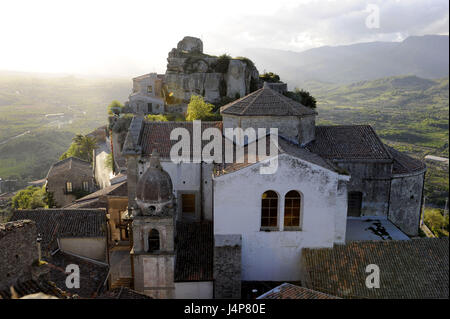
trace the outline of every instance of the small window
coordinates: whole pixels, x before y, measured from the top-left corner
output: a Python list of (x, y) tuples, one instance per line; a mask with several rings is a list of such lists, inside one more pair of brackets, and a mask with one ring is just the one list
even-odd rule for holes
[(152, 229), (149, 234), (148, 241), (148, 252), (151, 252), (160, 250), (160, 241), (159, 234), (158, 230), (154, 229)]
[(152, 86), (147, 86), (147, 93), (152, 93), (153, 91)]
[(190, 216), (194, 216), (195, 214), (195, 194), (182, 194), (182, 213), (187, 215)]
[(72, 186), (72, 182), (66, 182), (66, 192), (68, 193), (72, 193), (73, 190)]
[(285, 196), (285, 203), (284, 226), (287, 227), (299, 227), (300, 225), (300, 210), (301, 198), (300, 194), (296, 191), (289, 191)]
[(262, 200), (261, 223), (261, 227), (277, 227), (278, 211), (278, 194), (273, 191), (266, 191), (262, 196)]
[(84, 191), (88, 191), (89, 189), (89, 183), (87, 181), (83, 181), (82, 186), (82, 187)]

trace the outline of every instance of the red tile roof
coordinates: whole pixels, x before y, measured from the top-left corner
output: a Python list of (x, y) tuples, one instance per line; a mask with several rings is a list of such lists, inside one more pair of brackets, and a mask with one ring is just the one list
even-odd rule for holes
[(303, 105), (281, 94), (267, 86), (245, 96), (222, 107), (220, 111), (223, 114), (246, 116), (297, 116), (314, 115), (318, 114), (314, 110)]
[(83, 237), (106, 237), (106, 211), (103, 209), (36, 209), (34, 210), (18, 210), (14, 211), (10, 219), (12, 221), (28, 219), (36, 222), (37, 232), (42, 236), (42, 249), (49, 251), (56, 247), (56, 242), (57, 238)]
[[(346, 245), (336, 245), (332, 248), (320, 248), (316, 249), (308, 248), (303, 249), (301, 263), (305, 278), (302, 283), (305, 287), (329, 293), (344, 298), (386, 298), (390, 299), (409, 298), (438, 298), (449, 299), (449, 242), (448, 238), (429, 238), (395, 241), (375, 241), (353, 242)], [(368, 275), (365, 268), (372, 263), (378, 266), (380, 271), (380, 288), (367, 288), (365, 283)]]
[(423, 171), (427, 168), (425, 163), (406, 154), (398, 151), (391, 147), (386, 146), (389, 151), (392, 155), (394, 160), (393, 164), (393, 174), (405, 174)]
[[(192, 154), (193, 140), (193, 122), (152, 122), (144, 121), (143, 128), (139, 144), (142, 148), (142, 156), (148, 156), (152, 153), (153, 149), (157, 150), (161, 158), (169, 159), (172, 146), (176, 144), (179, 140), (170, 140), (171, 131), (177, 128), (184, 128), (189, 132), (190, 138), (190, 146), (191, 150), (190, 154)], [(202, 121), (201, 126), (201, 132), (208, 128), (217, 128), (222, 132), (222, 122), (210, 122)], [(209, 141), (202, 141), (202, 147), (209, 143)]]
[(341, 299), (338, 297), (334, 296), (317, 291), (291, 284), (285, 283), (269, 291), (257, 298), (258, 299)]
[(63, 160), (57, 162), (52, 165), (49, 170), (46, 178), (48, 178), (70, 170), (77, 170), (81, 173), (85, 174), (92, 177), (92, 171), (91, 164), (88, 162), (75, 157), (70, 157)]
[(310, 151), (328, 159), (338, 160), (342, 159), (346, 160), (357, 159), (380, 160), (392, 160), (392, 157), (373, 129), (370, 125), (342, 125), (337, 126), (316, 126), (315, 139), (305, 147)]
[(213, 281), (213, 227), (212, 222), (202, 221), (204, 222), (178, 222), (176, 228), (176, 253), (175, 276), (174, 280), (177, 282), (196, 281)]

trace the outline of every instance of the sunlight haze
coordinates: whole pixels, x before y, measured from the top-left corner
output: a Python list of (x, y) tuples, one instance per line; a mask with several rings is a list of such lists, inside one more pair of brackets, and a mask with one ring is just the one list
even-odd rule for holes
[[(225, 52), (235, 57), (247, 48), (270, 48), (295, 51), (300, 51), (325, 45), (341, 45), (371, 41), (400, 41), (410, 35), (437, 34), (448, 34), (448, 2), (439, 0), (429, 1), (294, 1), (290, 0), (280, 1), (161, 1), (101, 1), (60, 1), (42, 0), (38, 1), (2, 0), (0, 4), (0, 35), (1, 39), (0, 70), (52, 73), (62, 73), (113, 76), (127, 76), (151, 72), (165, 73), (167, 53), (185, 36), (189, 35), (201, 38), (204, 44), (204, 52), (219, 55)], [(376, 3), (380, 8), (380, 29), (370, 29), (365, 26), (368, 3)]]

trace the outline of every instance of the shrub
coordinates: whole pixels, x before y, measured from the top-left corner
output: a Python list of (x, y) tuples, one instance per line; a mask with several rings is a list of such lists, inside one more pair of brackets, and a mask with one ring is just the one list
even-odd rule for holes
[(161, 122), (168, 121), (168, 119), (165, 115), (159, 114), (155, 115), (151, 114), (149, 115), (147, 115), (146, 118), (148, 121), (156, 121)]
[(204, 101), (203, 97), (201, 96), (196, 95), (192, 95), (190, 101), (188, 105), (186, 121), (201, 120), (207, 120), (213, 116), (213, 115), (212, 111), (214, 106)]
[(279, 75), (276, 74), (272, 72), (267, 72), (265, 73), (264, 73), (259, 76), (262, 81), (273, 83), (281, 83)]
[(424, 222), (436, 236), (439, 237), (448, 236), (449, 224), (448, 215), (445, 217), (442, 215), (439, 209), (426, 209), (425, 211), (424, 218)]
[(122, 111), (124, 107), (124, 105), (118, 101), (117, 100), (113, 100), (108, 106), (108, 114), (111, 115), (118, 115), (123, 112)]
[(316, 101), (314, 97), (310, 95), (310, 93), (304, 90), (303, 90), (296, 88), (295, 89), (292, 93), (292, 91), (288, 91), (284, 93), (284, 95), (304, 105), (305, 106), (312, 108), (316, 108)]

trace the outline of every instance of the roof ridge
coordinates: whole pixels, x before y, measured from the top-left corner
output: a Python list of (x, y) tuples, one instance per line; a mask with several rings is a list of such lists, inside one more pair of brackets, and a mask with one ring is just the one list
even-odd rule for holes
[(255, 90), (255, 91), (248, 94), (242, 97), (227, 104), (221, 107), (220, 106), (220, 111), (226, 110), (227, 109), (235, 104), (248, 98), (252, 96), (258, 92), (258, 91), (262, 91), (263, 88), (259, 88), (261, 89)]
[(256, 91), (254, 92), (258, 92), (258, 93), (251, 96), (252, 98), (251, 100), (241, 113), (242, 114), (244, 114), (247, 109), (252, 105), (253, 105), (253, 104), (257, 97), (259, 97), (261, 95), (265, 88), (260, 88), (262, 89)]

